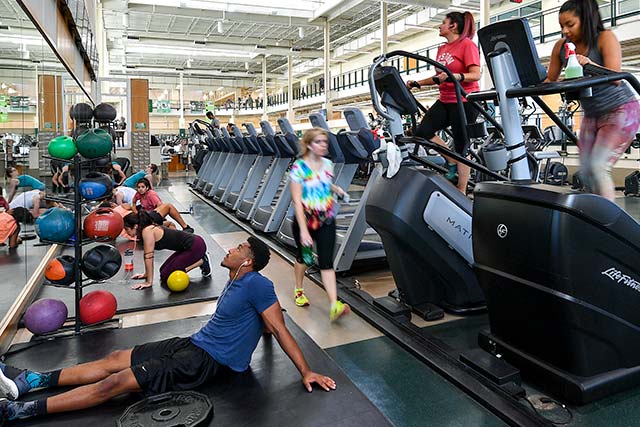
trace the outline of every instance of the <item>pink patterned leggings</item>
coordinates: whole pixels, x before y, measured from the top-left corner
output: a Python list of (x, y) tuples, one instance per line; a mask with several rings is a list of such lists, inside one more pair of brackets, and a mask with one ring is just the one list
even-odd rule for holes
[(611, 175), (612, 168), (624, 151), (628, 148), (640, 126), (640, 101), (634, 100), (610, 111), (602, 116), (596, 117), (585, 116), (581, 125), (578, 144), (580, 151), (580, 158), (581, 170), (587, 190), (613, 201), (615, 196), (615, 187)]

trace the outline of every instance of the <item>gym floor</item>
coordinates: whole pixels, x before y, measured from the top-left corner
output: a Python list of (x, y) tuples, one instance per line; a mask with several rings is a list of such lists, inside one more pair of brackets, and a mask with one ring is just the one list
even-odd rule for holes
[[(305, 286), (311, 305), (305, 308), (296, 307), (293, 301), (293, 269), (289, 262), (275, 254), (263, 273), (274, 282), (281, 303), (290, 318), (322, 348), (364, 394), (396, 426), (430, 426), (502, 426), (504, 422), (356, 315), (352, 314), (335, 323), (329, 323), (329, 309), (326, 295), (321, 287), (306, 279)], [(189, 205), (193, 206), (193, 216), (185, 215), (185, 221), (196, 228), (196, 233), (203, 233), (212, 254), (211, 262), (214, 267), (214, 283), (211, 292), (215, 294), (224, 283), (226, 270), (216, 266), (224, 251), (247, 239), (248, 234), (212, 207), (191, 193), (186, 183), (191, 178), (183, 173), (171, 175), (171, 180), (158, 189), (162, 199), (173, 202), (180, 211), (186, 211)], [(640, 391), (626, 393), (580, 408), (572, 408), (572, 418), (567, 425), (594, 426), (599, 425), (624, 426), (637, 425), (640, 420)], [(135, 311), (120, 314), (122, 327), (126, 328), (209, 315), (215, 310), (215, 300), (205, 301), (184, 301), (180, 304), (151, 309), (140, 307)], [(484, 315), (463, 319), (448, 315), (443, 321), (431, 324), (415, 319), (415, 324), (424, 327), (454, 348), (463, 348), (473, 341), (479, 327), (487, 322)], [(393, 285), (388, 269), (361, 274), (358, 278), (364, 288), (375, 296), (385, 295)], [(622, 198), (618, 201), (633, 217), (640, 218), (640, 199)], [(555, 410), (545, 413), (543, 408), (536, 408), (556, 422), (567, 422), (567, 412)], [(43, 258), (46, 247), (32, 247), (34, 243), (29, 243), (24, 256)], [(27, 342), (32, 336), (25, 330), (20, 330), (13, 343)], [(0, 265), (0, 271), (7, 273), (13, 265)], [(129, 291), (134, 297), (137, 291), (123, 290), (124, 299)], [(536, 390), (530, 389), (529, 393), (535, 396)]]

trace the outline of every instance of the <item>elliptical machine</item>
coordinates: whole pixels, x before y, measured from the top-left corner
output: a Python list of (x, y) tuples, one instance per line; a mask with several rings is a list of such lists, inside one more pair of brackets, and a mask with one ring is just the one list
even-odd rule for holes
[[(511, 183), (486, 182), (476, 186), (474, 194), (473, 221), (473, 250), (477, 275), (486, 296), (490, 322), (490, 332), (480, 333), (480, 346), (494, 354), (498, 354), (570, 402), (584, 404), (640, 384), (640, 225), (617, 205), (599, 196), (573, 192), (567, 188), (532, 183), (524, 156), (512, 168)], [(478, 31), (479, 40), (488, 63), (500, 103), (507, 145), (518, 149), (525, 144), (514, 104), (519, 97), (530, 96), (539, 104), (539, 95), (581, 91), (596, 85), (625, 80), (640, 94), (640, 84), (630, 73), (616, 73), (596, 68), (596, 76), (557, 83), (540, 84), (547, 75), (538, 57), (528, 23), (524, 18), (493, 23)]]

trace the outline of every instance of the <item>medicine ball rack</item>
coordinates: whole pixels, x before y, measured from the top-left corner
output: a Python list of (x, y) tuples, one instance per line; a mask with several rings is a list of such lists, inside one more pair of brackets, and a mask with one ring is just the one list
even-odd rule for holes
[[(81, 266), (83, 251), (83, 246), (92, 243), (110, 241), (108, 238), (100, 239), (89, 239), (83, 237), (82, 218), (82, 209), (85, 203), (100, 201), (112, 197), (111, 193), (99, 198), (89, 200), (85, 200), (80, 192), (81, 166), (103, 159), (110, 158), (110, 155), (88, 159), (83, 159), (78, 153), (72, 158), (75, 177), (74, 182), (74, 191), (71, 198), (49, 196), (45, 196), (45, 200), (52, 201), (73, 206), (74, 212), (75, 228), (73, 241), (63, 242), (64, 243), (40, 239), (44, 243), (56, 244), (67, 247), (73, 247), (75, 260), (74, 284), (70, 286), (60, 285), (49, 282), (45, 279), (44, 285), (69, 289), (75, 289), (75, 312), (73, 329), (75, 336), (88, 329), (92, 330), (109, 323), (114, 323), (113, 319), (106, 320), (92, 325), (83, 325), (80, 319), (80, 301), (83, 296), (83, 288), (102, 282), (94, 280), (88, 278), (84, 280)], [(63, 334), (71, 325), (61, 328), (62, 332), (56, 331), (42, 336), (47, 337)], [(46, 155), (45, 158), (61, 161), (68, 162), (68, 159), (62, 159)], [(113, 327), (117, 327), (117, 320), (116, 323)]]

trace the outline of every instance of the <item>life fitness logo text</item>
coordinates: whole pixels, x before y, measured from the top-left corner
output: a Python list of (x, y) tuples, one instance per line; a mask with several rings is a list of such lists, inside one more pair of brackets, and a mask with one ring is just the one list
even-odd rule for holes
[(507, 236), (508, 232), (508, 230), (507, 226), (503, 224), (499, 224), (497, 227), (497, 235), (502, 239), (503, 239)]
[(600, 273), (610, 278), (614, 282), (623, 284), (633, 289), (638, 292), (640, 292), (640, 282), (625, 274), (621, 271), (612, 267)]

